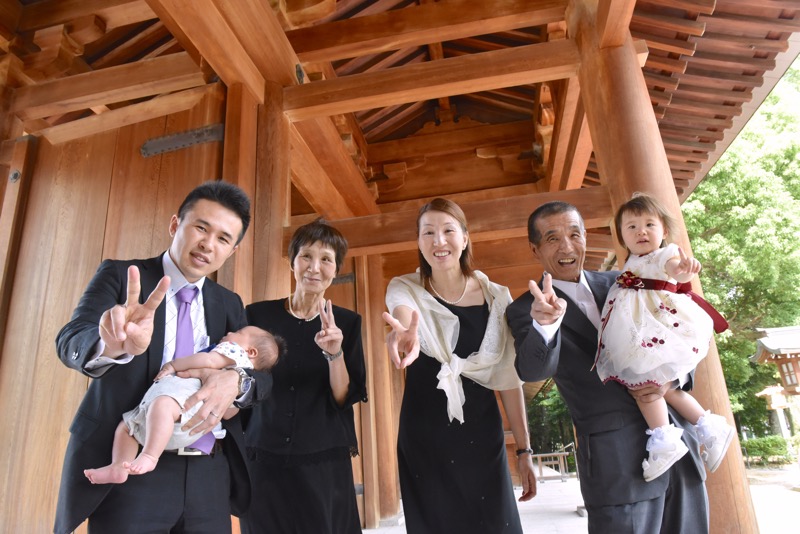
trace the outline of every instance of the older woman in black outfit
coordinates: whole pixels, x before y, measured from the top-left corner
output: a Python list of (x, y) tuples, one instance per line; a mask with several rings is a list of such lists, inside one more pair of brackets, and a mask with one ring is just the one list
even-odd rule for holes
[(320, 219), (297, 229), (288, 250), (296, 285), (295, 291), (288, 298), (254, 303), (246, 308), (249, 324), (268, 329), (286, 340), (289, 353), (272, 369), (273, 387), (270, 398), (254, 407), (245, 430), (250, 472), (253, 485), (252, 506), (240, 522), (244, 533), (360, 533), (361, 529), (354, 488), (351, 457), (358, 454), (352, 405), (366, 399), (366, 378), (361, 336), (361, 315), (327, 302), (323, 295), (340, 269), (347, 251), (347, 242), (338, 231)]

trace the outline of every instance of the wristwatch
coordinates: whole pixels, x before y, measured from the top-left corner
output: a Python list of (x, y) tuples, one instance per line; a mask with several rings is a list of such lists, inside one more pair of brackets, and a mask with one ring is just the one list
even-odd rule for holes
[(523, 454), (528, 454), (532, 455), (533, 454), (533, 450), (529, 447), (528, 448), (518, 449), (514, 452), (516, 452), (516, 456), (519, 457)]
[(322, 353), (325, 359), (329, 362), (330, 362), (338, 358), (343, 355), (343, 350), (341, 346), (340, 349), (334, 354), (332, 354), (322, 349)]
[(247, 372), (242, 368), (236, 366), (235, 370), (239, 375), (238, 389), (239, 389), (238, 397), (242, 396), (248, 392), (252, 385), (253, 378), (247, 374)]

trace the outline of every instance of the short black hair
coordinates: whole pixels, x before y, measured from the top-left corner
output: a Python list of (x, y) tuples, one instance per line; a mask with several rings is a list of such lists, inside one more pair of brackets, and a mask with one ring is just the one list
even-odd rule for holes
[(317, 219), (298, 228), (294, 233), (291, 239), (288, 249), (288, 256), (290, 265), (293, 265), (294, 260), (302, 246), (307, 245), (311, 245), (318, 241), (323, 245), (332, 249), (335, 253), (336, 273), (338, 274), (341, 268), (348, 249), (348, 243), (342, 234), (335, 228), (331, 226), (322, 218)]
[[(285, 356), (288, 351), (288, 345), (284, 338), (273, 334), (268, 330), (257, 327), (251, 325), (245, 328), (251, 328), (256, 330), (252, 333), (253, 345), (257, 352), (256, 360), (253, 363), (253, 369), (260, 371), (267, 371), (271, 369)], [(274, 355), (270, 354), (273, 343), (275, 347)]]
[(189, 210), (190, 211), (199, 200), (207, 200), (215, 202), (232, 211), (239, 217), (242, 223), (242, 229), (236, 242), (237, 246), (244, 236), (251, 220), (250, 209), (250, 200), (246, 193), (236, 185), (220, 180), (208, 181), (194, 188), (185, 198), (178, 211), (178, 217), (181, 221)]
[(528, 239), (530, 243), (538, 246), (542, 237), (536, 225), (539, 219), (568, 212), (575, 212), (579, 218), (581, 229), (585, 229), (584, 221), (578, 209), (574, 205), (561, 201), (552, 201), (541, 205), (532, 212), (528, 220)]

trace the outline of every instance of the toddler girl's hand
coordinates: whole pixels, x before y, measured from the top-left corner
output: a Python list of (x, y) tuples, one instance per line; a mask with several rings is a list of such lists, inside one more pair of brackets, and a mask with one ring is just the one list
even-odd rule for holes
[(675, 274), (679, 275), (684, 274), (696, 275), (701, 269), (701, 265), (699, 261), (693, 257), (688, 256), (680, 247), (679, 250), (680, 259), (675, 268)]
[(154, 379), (154, 382), (156, 382), (163, 378), (167, 376), (174, 375), (176, 374), (176, 372), (170, 361), (164, 365)]

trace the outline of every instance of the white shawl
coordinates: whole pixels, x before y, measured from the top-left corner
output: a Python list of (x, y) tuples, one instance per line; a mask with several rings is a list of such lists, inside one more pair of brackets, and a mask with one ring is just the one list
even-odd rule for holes
[(464, 423), (463, 407), (465, 397), (461, 380), (461, 374), (489, 389), (500, 391), (518, 388), (522, 383), (514, 369), (515, 353), (513, 339), (505, 319), (505, 309), (512, 302), (508, 288), (491, 282), (481, 271), (474, 271), (473, 276), (478, 280), (489, 308), (489, 318), (485, 333), (478, 352), (474, 352), (466, 358), (457, 357), (454, 352), (459, 333), (459, 318), (435, 299), (421, 284), (419, 272), (393, 278), (387, 289), (386, 300), (387, 308), (392, 312), (401, 305), (417, 311), (420, 316), (418, 331), (420, 350), (441, 363), (441, 369), (437, 376), (439, 380), (437, 388), (443, 390), (447, 397), (448, 415), (451, 421), (455, 418)]

